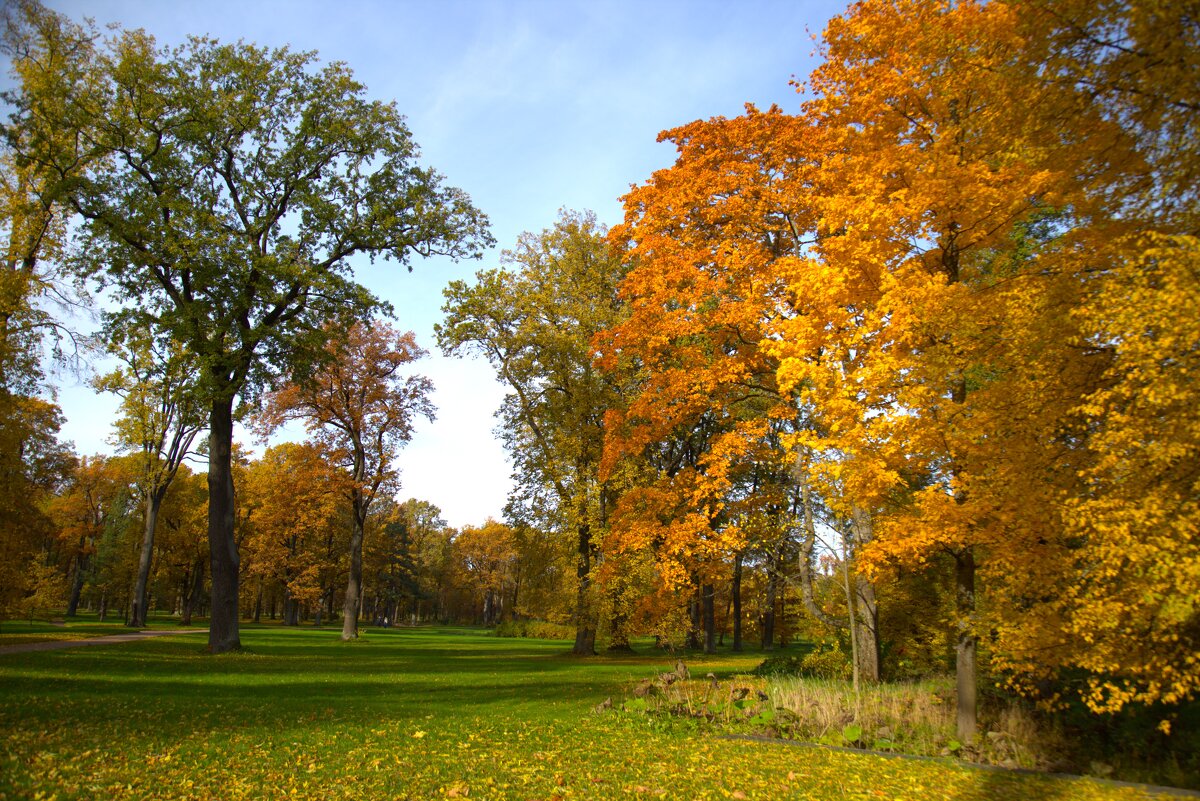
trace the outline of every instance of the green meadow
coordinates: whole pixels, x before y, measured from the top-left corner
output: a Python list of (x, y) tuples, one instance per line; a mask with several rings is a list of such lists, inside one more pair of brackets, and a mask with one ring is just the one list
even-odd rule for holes
[[(673, 666), (671, 657), (644, 645), (638, 655), (581, 659), (565, 656), (563, 642), (497, 638), (482, 630), (445, 628), (369, 630), (361, 642), (341, 643), (332, 629), (246, 626), (242, 652), (208, 657), (203, 633), (182, 634), (139, 642), (0, 656), (0, 799), (284, 799), (408, 799), (441, 798), (552, 799), (598, 798), (997, 799), (1131, 799), (1151, 797), (1143, 790), (1088, 780), (975, 769), (946, 760), (908, 760), (840, 750), (724, 738), (689, 720), (655, 717), (619, 708), (637, 682)], [(721, 679), (752, 669), (762, 654), (688, 657), (692, 674), (712, 672)], [(610, 696), (616, 709), (596, 710)]]

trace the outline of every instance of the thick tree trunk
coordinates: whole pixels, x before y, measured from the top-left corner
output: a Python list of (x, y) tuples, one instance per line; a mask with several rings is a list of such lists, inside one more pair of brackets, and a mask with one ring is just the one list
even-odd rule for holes
[(233, 396), (214, 399), (211, 406), (210, 421), (208, 486), (209, 490), (208, 533), (210, 554), (211, 596), (210, 625), (208, 651), (214, 654), (240, 649), (238, 605), (239, 601), (239, 558), (234, 530), (235, 503), (231, 459), (233, 428)]
[(878, 620), (878, 611), (873, 584), (858, 576), (856, 580), (856, 607), (859, 669), (861, 678), (869, 682), (878, 683), (882, 678), (882, 659)]
[(778, 561), (773, 553), (768, 558), (768, 575), (765, 604), (762, 622), (762, 632), (761, 643), (763, 650), (770, 651), (774, 650), (775, 609), (777, 600), (778, 584), (778, 578), (777, 573)]
[(733, 636), (732, 651), (739, 652), (743, 650), (742, 635), (741, 583), (742, 577), (742, 566), (743, 556), (739, 552), (735, 557), (733, 578), (731, 586), (731, 599), (733, 611)]
[(972, 630), (972, 619), (975, 607), (975, 564), (973, 551), (969, 548), (956, 555), (956, 594), (958, 622), (958, 637), (956, 647), (957, 729), (960, 740), (970, 743), (975, 737), (977, 732), (977, 686), (976, 663), (976, 639)]
[(299, 626), (299, 603), (289, 595), (284, 598), (282, 619), (285, 626)]
[(190, 591), (185, 600), (181, 621), (181, 625), (190, 626), (192, 622), (192, 617), (203, 589), (204, 571), (204, 560), (201, 558), (196, 560), (192, 568), (192, 578)]
[[(862, 679), (877, 684), (882, 678), (882, 651), (879, 631), (878, 608), (873, 584), (860, 575), (855, 575), (854, 588), (857, 624), (859, 672)], [(873, 537), (873, 521), (871, 515), (863, 509), (857, 507), (852, 512), (851, 529), (853, 537), (853, 551), (856, 555)]]
[(72, 583), (72, 587), (66, 612), (66, 617), (75, 617), (79, 606), (84, 580), (88, 565), (88, 556), (82, 552), (76, 555), (75, 563), (76, 567)]
[(366, 512), (360, 492), (356, 489), (353, 500), (354, 522), (350, 542), (350, 566), (343, 611), (344, 615), (342, 637), (344, 641), (358, 638), (358, 620), (361, 602), (361, 597), (363, 562), (362, 558), (365, 514)]
[(255, 607), (254, 609), (253, 620), (254, 623), (260, 623), (263, 607), (263, 596), (264, 592), (263, 585), (263, 580), (261, 576), (259, 576)]
[(146, 499), (143, 541), (140, 555), (129, 626), (139, 628), (146, 626), (146, 590), (152, 562), (153, 549), (159, 513), (166, 490), (165, 486), (148, 493)]
[(590, 573), (592, 550), (589, 524), (583, 524), (578, 527), (577, 571), (577, 592), (575, 613), (576, 635), (572, 653), (576, 655), (587, 656), (595, 655), (595, 625), (591, 618), (588, 600), (590, 584)]
[(707, 655), (716, 653), (715, 612), (715, 589), (713, 584), (709, 583), (703, 585), (701, 590), (703, 611), (704, 641), (704, 651)]
[(688, 603), (689, 626), (686, 643), (687, 649), (699, 650), (703, 647), (700, 635), (702, 623), (700, 589), (698, 586), (690, 597)]

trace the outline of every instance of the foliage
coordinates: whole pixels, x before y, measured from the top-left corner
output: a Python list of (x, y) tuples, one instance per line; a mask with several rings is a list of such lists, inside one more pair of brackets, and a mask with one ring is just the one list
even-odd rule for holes
[(478, 272), (473, 286), (455, 280), (445, 289), (445, 321), (436, 327), (439, 344), (446, 355), (478, 353), (486, 357), (510, 392), (502, 406), (500, 433), (513, 460), (516, 489), (509, 503), (509, 517), (518, 525), (556, 531), (576, 544), (577, 596), (576, 600), (577, 650), (591, 653), (596, 631), (595, 612), (588, 607), (592, 567), (613, 499), (614, 488), (599, 475), (605, 409), (611, 408), (621, 388), (592, 366), (592, 337), (621, 318), (623, 312), (616, 298), (616, 286), (624, 269), (607, 247), (603, 230), (592, 213), (562, 212), (555, 226), (538, 234), (522, 233), (515, 248), (501, 257), (510, 270), (495, 269)]
[(546, 621), (521, 618), (502, 621), (495, 627), (494, 632), (497, 637), (516, 638), (527, 638), (551, 640), (574, 640), (575, 632), (571, 626)]
[(850, 659), (836, 639), (833, 643), (821, 642), (811, 646), (802, 654), (782, 654), (769, 657), (753, 670), (754, 675), (767, 677), (786, 676), (798, 676), (834, 680), (847, 680), (850, 676)]
[[(855, 532), (853, 555), (858, 571), (884, 584), (914, 569), (953, 568), (953, 611), (943, 599), (934, 620), (954, 632), (959, 680), (960, 732), (973, 736), (976, 641), (1025, 689), (1079, 667), (1091, 678), (1075, 686), (1096, 710), (1192, 698), (1196, 691), (1196, 492), (1194, 426), (1195, 281), (1196, 65), (1200, 28), (1193, 14), (1171, 4), (867, 2), (831, 20), (799, 114), (748, 107), (743, 117), (698, 121), (661, 134), (678, 147), (678, 160), (625, 197), (625, 222), (612, 233), (631, 264), (620, 290), (630, 318), (597, 340), (602, 365), (629, 365), (639, 377), (632, 400), (610, 412), (605, 468), (615, 470), (623, 457), (648, 459), (653, 474), (623, 497), (614, 529), (635, 547), (652, 548), (663, 575), (677, 587), (742, 549), (748, 521), (782, 514), (798, 494), (816, 496), (831, 528)], [(858, 583), (857, 618), (872, 622), (871, 587)], [(922, 659), (932, 659), (934, 632), (908, 629), (927, 642)]]
[(343, 332), (327, 329), (328, 341), (325, 358), (310, 375), (271, 392), (256, 420), (264, 435), (288, 420), (302, 420), (313, 438), (324, 450), (326, 457), (341, 465), (348, 475), (348, 492), (352, 515), (349, 542), (349, 572), (345, 599), (343, 638), (356, 639), (363, 579), (363, 540), (370, 508), (380, 493), (394, 493), (399, 475), (391, 466), (399, 448), (411, 438), (416, 416), (433, 420), (432, 383), (424, 376), (404, 375), (409, 365), (426, 354), (416, 344), (413, 332), (401, 333), (380, 320), (369, 324), (355, 323)]

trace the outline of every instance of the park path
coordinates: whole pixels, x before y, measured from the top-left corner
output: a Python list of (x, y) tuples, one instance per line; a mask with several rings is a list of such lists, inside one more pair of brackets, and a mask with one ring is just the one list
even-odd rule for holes
[(173, 630), (145, 630), (78, 640), (57, 640), (4, 646), (0, 646), (0, 655), (55, 650), (78, 647), (139, 641), (153, 637), (206, 631), (202, 629), (192, 628)]

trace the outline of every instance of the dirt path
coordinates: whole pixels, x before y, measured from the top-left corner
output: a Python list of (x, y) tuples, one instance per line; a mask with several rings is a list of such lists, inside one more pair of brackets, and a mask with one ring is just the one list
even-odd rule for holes
[(205, 629), (191, 629), (165, 630), (146, 630), (79, 640), (57, 640), (4, 646), (0, 646), (0, 655), (31, 652), (56, 650), (77, 647), (111, 644), (138, 641), (154, 637), (178, 634), (201, 632)]

